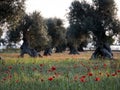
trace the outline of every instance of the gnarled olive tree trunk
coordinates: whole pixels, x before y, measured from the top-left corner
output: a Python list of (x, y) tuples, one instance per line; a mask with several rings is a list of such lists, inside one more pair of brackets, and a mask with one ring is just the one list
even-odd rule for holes
[(52, 51), (52, 49), (50, 48), (46, 48), (44, 51), (44, 56), (48, 56), (51, 55)]
[(71, 46), (72, 45), (69, 46), (70, 52), (69, 54), (79, 54), (77, 47)]
[(31, 57), (35, 57), (39, 56), (39, 55), (35, 49), (34, 48), (30, 48), (29, 41), (28, 43), (29, 34), (27, 30), (24, 30), (23, 33), (23, 45), (22, 43), (20, 50), (21, 48), (21, 51), (20, 56), (23, 57), (24, 57), (24, 54), (27, 54), (31, 56)]
[(113, 59), (113, 54), (111, 50), (110, 45), (109, 45), (105, 43), (104, 43), (100, 45), (98, 45), (98, 46), (94, 52), (91, 57), (91, 59), (96, 59), (101, 58), (105, 59), (105, 58), (109, 59)]
[(78, 48), (78, 50), (79, 52), (83, 52), (84, 50), (82, 45), (81, 44)]
[(66, 45), (62, 44), (64, 45), (60, 45), (56, 46), (56, 50), (55, 53), (61, 53), (65, 51), (66, 49)]
[(31, 56), (32, 57), (37, 57), (38, 55), (37, 51), (34, 49), (32, 49), (30, 48), (28, 43), (26, 42), (28, 41), (24, 41), (21, 47), (21, 51), (20, 56), (23, 57), (24, 57), (24, 54), (27, 54)]

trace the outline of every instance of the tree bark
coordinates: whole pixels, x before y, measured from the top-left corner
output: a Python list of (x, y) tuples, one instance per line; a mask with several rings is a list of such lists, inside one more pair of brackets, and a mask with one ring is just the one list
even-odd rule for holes
[(69, 54), (79, 54), (78, 50), (76, 50), (78, 49), (72, 46), (69, 46), (70, 52)]
[(58, 45), (56, 48), (55, 54), (56, 53), (61, 53), (66, 50), (66, 46), (64, 45)]
[(79, 53), (80, 52), (83, 52), (84, 51), (83, 46), (80, 45), (78, 48)]
[(31, 57), (35, 57), (40, 56), (35, 49), (30, 48), (29, 44), (27, 38), (28, 40), (27, 31), (24, 31), (23, 34), (23, 45), (22, 43), (20, 50), (21, 48), (21, 51), (20, 56), (23, 57), (24, 57), (24, 54), (27, 54), (31, 56)]
[(29, 33), (26, 28), (24, 31), (23, 29), (23, 45), (22, 43), (20, 50), (21, 48), (21, 51), (20, 56), (23, 57), (24, 57), (24, 54), (27, 54), (31, 56), (32, 57), (42, 56), (39, 54), (38, 53), (34, 48), (30, 48), (28, 40), (29, 38)]
[(113, 59), (113, 56), (112, 51), (109, 45), (104, 43), (103, 45), (98, 46), (94, 52), (91, 57), (91, 59), (96, 59), (100, 58), (105, 59), (105, 58), (109, 59)]
[(31, 56), (32, 57), (36, 57), (41, 55), (38, 55), (37, 51), (35, 49), (31, 49), (29, 46), (29, 45), (25, 39), (21, 47), (21, 51), (20, 56), (23, 57), (24, 57), (24, 54), (27, 54)]
[(46, 48), (44, 51), (44, 56), (48, 56), (51, 55), (52, 51), (52, 49), (50, 48)]

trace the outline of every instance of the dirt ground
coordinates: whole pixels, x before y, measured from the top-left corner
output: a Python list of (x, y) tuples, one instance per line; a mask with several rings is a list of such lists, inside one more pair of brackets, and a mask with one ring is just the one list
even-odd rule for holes
[[(67, 52), (61, 53), (54, 53), (50, 56), (44, 56), (39, 58), (48, 59), (59, 60), (71, 58), (72, 60), (72, 58), (75, 59), (86, 59), (86, 60), (90, 59), (91, 55), (92, 55), (93, 51), (88, 51), (80, 52), (80, 54), (78, 55), (70, 55), (69, 52), (65, 51)], [(12, 58), (10, 59), (15, 58), (19, 58), (19, 53), (0, 53), (0, 56), (5, 59), (6, 59), (10, 58), (8, 59)], [(120, 59), (120, 52), (116, 51), (113, 51), (114, 58), (116, 59)], [(30, 56), (26, 55), (25, 54), (24, 58), (28, 58)], [(42, 53), (41, 54), (42, 56)]]

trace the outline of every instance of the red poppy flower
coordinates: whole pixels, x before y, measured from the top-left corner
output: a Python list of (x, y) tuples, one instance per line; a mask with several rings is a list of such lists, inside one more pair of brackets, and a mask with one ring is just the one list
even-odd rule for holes
[(118, 73), (120, 73), (120, 70), (117, 70)]
[(3, 78), (4, 81), (8, 79), (4, 78)]
[(85, 78), (80, 78), (81, 83), (82, 82), (86, 82)]
[(100, 81), (100, 79), (101, 78), (97, 77), (96, 76), (95, 81)]
[(8, 66), (8, 69), (12, 69), (12, 66)]
[(45, 66), (42, 64), (40, 64), (40, 67)]
[(51, 72), (51, 69), (49, 69), (48, 72)]
[(104, 67), (108, 66), (106, 65), (108, 64), (103, 64)]
[(85, 74), (84, 76), (80, 77), (82, 78), (86, 78)]
[(88, 74), (88, 76), (92, 76), (93, 75), (90, 71)]
[(116, 76), (117, 74), (116, 73), (112, 73), (112, 76)]
[(16, 83), (20, 82), (18, 81), (20, 80), (16, 80)]
[(53, 80), (53, 77), (49, 77), (48, 80), (51, 81)]
[(56, 68), (57, 67), (53, 66), (51, 68), (52, 71), (56, 70)]

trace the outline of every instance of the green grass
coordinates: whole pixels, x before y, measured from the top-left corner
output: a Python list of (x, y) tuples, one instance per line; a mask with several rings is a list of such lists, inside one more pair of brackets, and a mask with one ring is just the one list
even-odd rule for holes
[[(115, 61), (109, 60), (85, 60), (75, 59), (57, 60), (47, 60), (43, 58), (42, 59), (38, 58), (15, 58), (17, 59), (5, 60), (1, 60), (0, 63), (0, 90), (119, 90), (120, 86), (120, 61), (118, 60), (113, 60)], [(96, 81), (96, 77), (101, 80)], [(81, 78), (83, 75), (85, 78)], [(52, 79), (51, 81), (48, 79)]]

